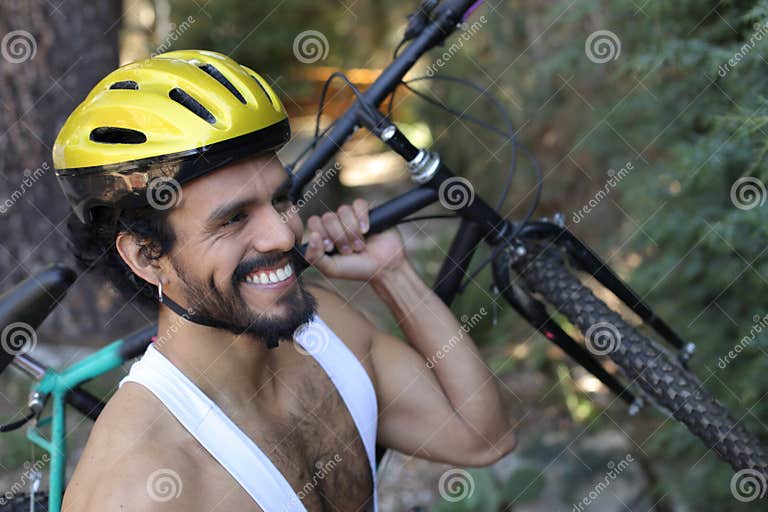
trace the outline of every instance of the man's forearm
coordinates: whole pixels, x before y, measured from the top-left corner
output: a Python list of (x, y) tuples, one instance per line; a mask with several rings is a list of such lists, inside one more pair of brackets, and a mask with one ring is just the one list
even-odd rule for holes
[(469, 329), (459, 323), (451, 311), (423, 281), (407, 261), (400, 268), (381, 275), (371, 283), (378, 296), (386, 303), (414, 348), (424, 356), (426, 371), (433, 371), (446, 396), (460, 417), (488, 441), (494, 443), (509, 435), (510, 428), (503, 410), (495, 378), (484, 362), (474, 342), (468, 334)]

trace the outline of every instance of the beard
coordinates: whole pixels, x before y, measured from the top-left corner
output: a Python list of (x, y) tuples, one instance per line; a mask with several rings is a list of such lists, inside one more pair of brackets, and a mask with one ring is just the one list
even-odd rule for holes
[[(301, 276), (295, 273), (296, 285), (294, 292), (285, 292), (275, 301), (274, 305), (283, 307), (284, 313), (280, 315), (270, 315), (265, 312), (255, 312), (241, 295), (241, 286), (246, 285), (245, 277), (256, 269), (273, 265), (283, 260), (287, 254), (277, 254), (244, 261), (238, 266), (233, 274), (231, 282), (231, 292), (227, 293), (217, 287), (212, 277), (206, 282), (192, 277), (179, 262), (171, 257), (171, 263), (179, 277), (186, 301), (196, 314), (217, 320), (223, 324), (222, 328), (236, 335), (249, 335), (262, 341), (269, 347), (276, 347), (279, 341), (292, 341), (295, 330), (312, 319), (316, 311), (316, 300), (303, 286)], [(294, 268), (298, 268), (296, 261), (297, 256), (292, 252), (287, 253)]]

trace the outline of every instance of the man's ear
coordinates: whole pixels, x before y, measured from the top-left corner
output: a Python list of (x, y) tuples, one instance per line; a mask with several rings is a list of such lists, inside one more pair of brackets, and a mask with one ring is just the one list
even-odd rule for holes
[(140, 244), (135, 235), (123, 232), (118, 234), (115, 242), (117, 250), (120, 256), (136, 275), (154, 286), (157, 286), (161, 275), (161, 268), (157, 260), (146, 257), (142, 249), (142, 244)]

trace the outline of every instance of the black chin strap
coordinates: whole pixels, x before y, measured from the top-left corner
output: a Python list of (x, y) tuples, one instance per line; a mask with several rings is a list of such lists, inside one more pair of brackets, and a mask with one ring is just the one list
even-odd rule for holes
[[(237, 326), (203, 315), (196, 314), (192, 308), (184, 308), (164, 294), (159, 294), (161, 303), (183, 318), (191, 322), (201, 325), (218, 329), (229, 330), (227, 331), (237, 330)], [(270, 349), (278, 347), (278, 341), (267, 341), (265, 344)]]

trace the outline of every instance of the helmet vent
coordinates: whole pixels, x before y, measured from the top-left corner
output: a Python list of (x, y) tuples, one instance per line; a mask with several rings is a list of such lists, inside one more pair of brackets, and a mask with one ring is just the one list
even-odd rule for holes
[(252, 77), (263, 91), (266, 97), (267, 97), (274, 108), (278, 108), (277, 107), (272, 100), (272, 98), (264, 86), (259, 79), (255, 78), (257, 77), (253, 75), (251, 75)]
[(147, 139), (146, 135), (142, 132), (127, 128), (111, 127), (99, 127), (91, 131), (90, 136), (90, 140), (97, 143), (116, 144), (138, 144), (145, 143)]
[(138, 90), (139, 88), (137, 82), (130, 80), (125, 81), (121, 81), (113, 83), (110, 87), (110, 89), (119, 89)]
[(179, 88), (174, 88), (169, 93), (169, 97), (185, 107), (204, 120), (211, 124), (216, 124), (216, 119), (211, 112), (207, 110), (204, 106), (183, 90)]
[(246, 100), (238, 90), (217, 68), (210, 64), (199, 65), (200, 69), (209, 75), (220, 83), (234, 95), (242, 104), (246, 104)]

